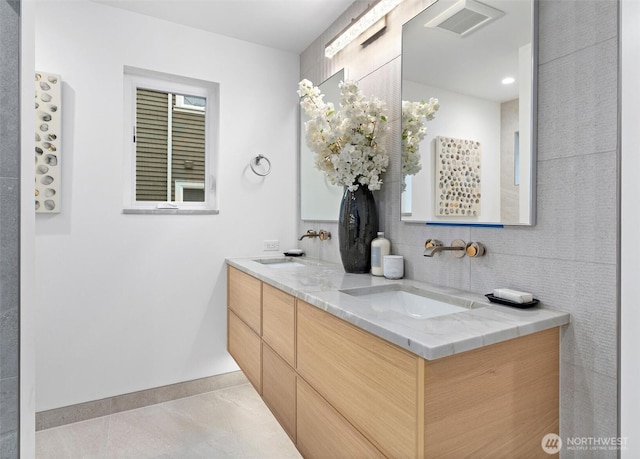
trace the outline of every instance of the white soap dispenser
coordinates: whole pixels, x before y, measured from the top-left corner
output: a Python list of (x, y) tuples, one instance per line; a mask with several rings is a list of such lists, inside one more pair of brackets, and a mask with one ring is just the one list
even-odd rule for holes
[(390, 254), (390, 241), (384, 237), (384, 232), (377, 232), (377, 238), (373, 239), (371, 243), (371, 274), (377, 276), (384, 276), (383, 262), (385, 256)]

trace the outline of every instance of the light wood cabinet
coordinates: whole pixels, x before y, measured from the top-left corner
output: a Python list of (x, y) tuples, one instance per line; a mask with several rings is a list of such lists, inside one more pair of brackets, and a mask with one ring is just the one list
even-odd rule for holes
[(262, 366), (263, 371), (262, 376), (262, 396), (265, 402), (295, 444), (296, 438), (296, 372), (279, 356), (270, 348), (268, 344), (263, 343)]
[(228, 283), (227, 296), (228, 308), (236, 313), (237, 316), (241, 319), (259, 336), (261, 335), (261, 312), (262, 290), (262, 282), (255, 278), (232, 267), (228, 267)]
[(385, 454), (394, 457), (416, 457), (418, 452), (418, 432), (416, 428), (421, 412), (418, 402), (420, 398), (421, 358), (404, 350), (302, 301), (298, 301), (297, 314), (297, 372), (338, 411)]
[(238, 270), (230, 267), (228, 289), (228, 349), (300, 451), (306, 458), (343, 457), (453, 458), (464, 457), (548, 457), (540, 447), (542, 437), (548, 433), (559, 433), (559, 329), (555, 328), (431, 361), (426, 360)]
[(253, 330), (232, 311), (228, 310), (228, 317), (227, 349), (243, 371), (249, 380), (259, 393), (262, 393), (262, 370), (261, 339)]
[(305, 458), (361, 458), (372, 459), (386, 457), (380, 452), (373, 445), (310, 386), (298, 377), (297, 388), (298, 408), (297, 433), (297, 448)]
[(426, 361), (425, 380), (425, 456), (434, 458), (485, 457), (499, 457), (546, 458), (551, 457), (541, 449), (541, 440), (547, 433), (559, 433), (559, 330), (555, 328), (511, 340), (432, 361)]
[(267, 405), (294, 442), (296, 437), (296, 374), (293, 368), (295, 361), (295, 298), (233, 267), (228, 267), (228, 350), (252, 384), (262, 396)]
[(267, 284), (263, 284), (262, 314), (263, 316), (262, 333), (262, 337), (265, 342), (291, 366), (295, 366), (295, 298), (288, 294)]

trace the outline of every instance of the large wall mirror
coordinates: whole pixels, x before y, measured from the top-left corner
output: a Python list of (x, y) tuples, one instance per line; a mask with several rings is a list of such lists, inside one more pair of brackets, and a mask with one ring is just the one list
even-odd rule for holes
[[(305, 137), (305, 129), (304, 125), (308, 118), (304, 111), (301, 111), (300, 138), (300, 179), (301, 201), (301, 220), (337, 221), (339, 213), (341, 199), (344, 191), (342, 187), (331, 184), (322, 172), (317, 169), (314, 164), (314, 154), (307, 145)], [(340, 92), (339, 83), (345, 79), (345, 73), (343, 68), (318, 86), (321, 91), (325, 96), (323, 101), (333, 103), (335, 107), (339, 107)]]
[(419, 167), (403, 168), (402, 220), (408, 222), (514, 225), (531, 225), (535, 223), (535, 169), (536, 83), (535, 0), (485, 0), (481, 3), (473, 0), (438, 0), (403, 26), (402, 39), (402, 101), (426, 101), (437, 97), (440, 106), (433, 120), (426, 122), (427, 134), (419, 144)]

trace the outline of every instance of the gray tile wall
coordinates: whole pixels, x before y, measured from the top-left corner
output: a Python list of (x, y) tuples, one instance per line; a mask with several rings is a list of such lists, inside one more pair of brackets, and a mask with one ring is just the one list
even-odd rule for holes
[(20, 58), (20, 0), (0, 0), (0, 108), (0, 189), (0, 458), (19, 458), (18, 436), (19, 430), (19, 259), (20, 241), (19, 237), (20, 197), (20, 110), (19, 86), (20, 74), (19, 68)]
[[(344, 66), (350, 79), (358, 79), (365, 94), (374, 94), (387, 102), (394, 133), (386, 144), (392, 158), (383, 189), (377, 195), (381, 226), (392, 243), (392, 251), (405, 257), (406, 277), (486, 293), (496, 287), (505, 286), (533, 292), (546, 307), (571, 312), (571, 324), (561, 332), (561, 437), (617, 437), (617, 272), (617, 183), (618, 5), (616, 0), (541, 0), (539, 6), (539, 35), (538, 191), (537, 224), (532, 227), (482, 228), (434, 227), (400, 222), (399, 195), (399, 107), (401, 79), (400, 39), (401, 25), (423, 8), (427, 2), (420, 0), (407, 0), (389, 15), (387, 33), (363, 51), (352, 45), (330, 61), (323, 56), (324, 45), (366, 6), (366, 2), (357, 2), (301, 55), (301, 77), (319, 83)], [(447, 243), (456, 238), (484, 242), (488, 249), (487, 256), (478, 259), (443, 257), (429, 259), (422, 257), (422, 247), (426, 238), (437, 238)], [(330, 241), (304, 240), (301, 246), (309, 256), (339, 262), (337, 237)], [(564, 449), (563, 457), (616, 457), (616, 451), (572, 451)], [(327, 229), (338, 235), (335, 223), (300, 221), (300, 235), (308, 229)]]

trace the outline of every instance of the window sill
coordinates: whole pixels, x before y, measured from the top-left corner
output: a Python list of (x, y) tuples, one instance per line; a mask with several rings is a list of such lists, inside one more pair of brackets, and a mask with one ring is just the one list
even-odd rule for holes
[(124, 214), (135, 214), (158, 215), (215, 215), (219, 214), (219, 210), (205, 209), (146, 209), (126, 208), (121, 212)]

